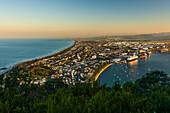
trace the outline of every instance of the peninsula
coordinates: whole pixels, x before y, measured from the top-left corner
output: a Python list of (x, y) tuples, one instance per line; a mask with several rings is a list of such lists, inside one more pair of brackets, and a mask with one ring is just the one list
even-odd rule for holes
[(85, 82), (88, 80), (94, 80), (96, 81), (102, 72), (108, 67), (114, 63), (123, 62), (125, 63), (130, 61), (137, 60), (138, 56), (140, 58), (144, 58), (146, 54), (150, 55), (152, 52), (156, 52), (167, 49), (167, 51), (170, 47), (168, 43), (158, 42), (136, 41), (118, 40), (119, 39), (109, 38), (105, 38), (103, 39), (74, 39), (76, 43), (72, 46), (66, 49), (56, 53), (42, 58), (31, 60), (17, 64), (12, 68), (6, 72), (4, 74), (4, 78), (9, 77), (11, 72), (12, 73), (16, 73), (17, 77), (17, 80), (21, 82), (19, 83), (21, 84), (25, 83), (24, 79), (22, 78), (23, 76), (30, 80), (30, 83), (43, 85), (46, 81), (57, 78), (61, 78), (64, 83), (70, 85), (75, 85), (76, 82)]

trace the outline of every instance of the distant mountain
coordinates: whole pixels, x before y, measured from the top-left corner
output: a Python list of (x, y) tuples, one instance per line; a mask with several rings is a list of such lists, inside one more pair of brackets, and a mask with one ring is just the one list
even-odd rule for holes
[[(123, 35), (109, 36), (105, 36), (102, 38), (112, 38), (127, 39), (132, 39), (130, 40), (136, 39), (134, 40), (139, 39), (154, 40), (159, 40), (157, 41), (164, 40), (170, 40), (170, 32), (163, 32), (161, 33), (157, 33), (145, 34), (131, 35)], [(100, 38), (102, 37), (97, 37)]]
[(121, 38), (128, 39), (142, 39), (155, 40), (170, 40), (170, 32), (164, 32), (162, 33), (158, 33), (144, 34), (134, 35), (120, 36)]
[(158, 38), (170, 39), (170, 32), (165, 32), (161, 33), (155, 33), (150, 35), (154, 35), (152, 36)]

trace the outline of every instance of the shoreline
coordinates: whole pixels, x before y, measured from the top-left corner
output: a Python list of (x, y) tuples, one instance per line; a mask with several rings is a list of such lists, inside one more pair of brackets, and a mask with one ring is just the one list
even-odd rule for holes
[(22, 63), (32, 62), (30, 61), (40, 60), (46, 58), (51, 57), (55, 55), (58, 55), (64, 51), (68, 51), (70, 49), (75, 46), (76, 42), (76, 40), (70, 39), (66, 39), (69, 40), (73, 40), (74, 41), (73, 45), (70, 46), (65, 48), (65, 49), (58, 51), (49, 55), (45, 55), (42, 57), (34, 58), (26, 60), (21, 61), (13, 65), (13, 66), (6, 69), (1, 72), (0, 71), (0, 75), (7, 73), (7, 72), (16, 67), (19, 65), (24, 64)]
[(97, 81), (99, 77), (102, 73), (104, 71), (113, 64), (115, 63), (111, 63), (107, 65), (101, 70), (100, 71), (95, 77), (95, 81)]

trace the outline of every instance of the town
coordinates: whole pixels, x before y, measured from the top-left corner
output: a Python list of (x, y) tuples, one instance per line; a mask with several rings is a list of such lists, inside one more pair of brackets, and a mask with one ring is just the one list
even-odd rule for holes
[[(35, 62), (29, 63), (19, 72), (24, 73), (24, 69), (29, 69), (34, 67), (39, 66), (47, 67), (52, 70), (52, 73), (46, 76), (42, 76), (37, 72), (39, 76), (34, 76), (35, 74), (31, 77), (31, 83), (38, 84), (42, 85), (43, 84), (50, 79), (61, 78), (63, 82), (69, 85), (75, 85), (75, 82), (78, 81), (83, 83), (95, 76), (94, 73), (99, 73), (100, 69), (96, 69), (102, 66), (107, 66), (102, 64), (118, 63), (120, 62), (124, 63), (133, 62), (133, 60), (138, 60), (138, 58), (144, 58), (153, 53), (151, 52), (167, 52), (170, 47), (168, 44), (159, 42), (158, 43), (154, 42), (144, 42), (138, 41), (134, 42), (128, 41), (121, 41), (110, 39), (81, 39), (75, 40), (75, 44), (72, 47), (67, 50), (63, 52), (59, 52), (59, 54), (53, 55), (43, 58), (33, 61)], [(26, 83), (25, 82), (25, 81), (18, 78), (18, 80), (20, 80), (20, 84)]]

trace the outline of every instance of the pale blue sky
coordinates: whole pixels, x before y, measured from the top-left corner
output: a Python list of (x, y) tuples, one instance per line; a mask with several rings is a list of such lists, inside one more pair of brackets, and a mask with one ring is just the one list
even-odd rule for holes
[(166, 32), (170, 31), (170, 0), (0, 0), (0, 37), (47, 37), (57, 37), (61, 38), (66, 37), (86, 37), (107, 35), (128, 34), (144, 33), (161, 32)]

